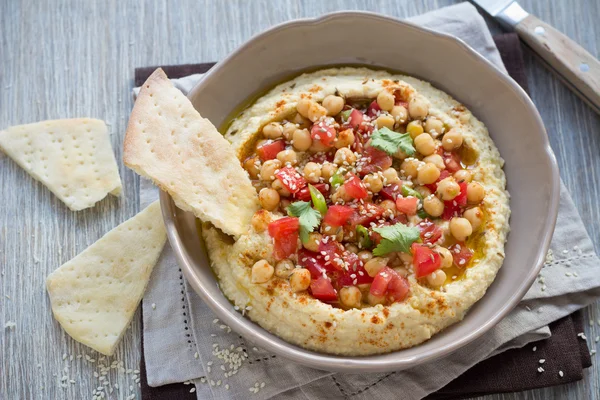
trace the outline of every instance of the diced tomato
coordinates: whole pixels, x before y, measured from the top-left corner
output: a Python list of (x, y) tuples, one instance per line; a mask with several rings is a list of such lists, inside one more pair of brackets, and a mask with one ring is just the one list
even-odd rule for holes
[(452, 254), (454, 263), (457, 267), (462, 268), (466, 267), (473, 256), (473, 251), (468, 248), (464, 243), (458, 243), (453, 245), (448, 248)]
[(391, 156), (381, 150), (375, 148), (371, 146), (367, 146), (363, 153), (361, 163), (362, 165), (359, 174), (362, 176), (375, 172), (382, 171), (390, 167), (391, 167), (393, 161)]
[(435, 224), (431, 221), (427, 219), (425, 219), (418, 224), (417, 227), (420, 231), (421, 240), (425, 243), (432, 244), (437, 242), (441, 237), (443, 233), (442, 229)]
[(364, 267), (362, 262), (361, 262), (356, 254), (346, 251), (343, 256), (345, 262), (348, 268), (344, 272), (338, 279), (336, 284), (339, 289), (345, 286), (353, 286), (372, 282), (373, 278), (369, 276)]
[(456, 201), (458, 205), (459, 206), (463, 207), (467, 205), (467, 191), (468, 183), (464, 181), (459, 183), (460, 191), (459, 195), (455, 197), (454, 201)]
[(344, 268), (344, 263), (342, 257), (344, 250), (343, 246), (339, 242), (332, 240), (322, 241), (319, 244), (319, 254), (323, 256), (324, 261), (323, 266), (330, 272), (340, 271)]
[(449, 171), (445, 169), (440, 172), (440, 175), (436, 182), (429, 184), (423, 185), (426, 187), (433, 193), (435, 193), (436, 192), (438, 183), (442, 180), (450, 176), (451, 175)]
[(368, 192), (366, 188), (360, 179), (360, 178), (350, 172), (349, 177), (343, 185), (346, 192), (349, 196), (355, 199), (363, 199), (368, 196)]
[(277, 154), (285, 149), (285, 140), (276, 140), (269, 143), (269, 142), (259, 147), (257, 147), (256, 151), (260, 159), (263, 161), (271, 160), (276, 158)]
[[(293, 195), (293, 197), (299, 200), (306, 201), (310, 201), (311, 197), (310, 192), (308, 186), (306, 186), (300, 190)], [(329, 195), (329, 184), (323, 183), (319, 183), (317, 184), (313, 184), (313, 186), (327, 198)]]
[(441, 267), (441, 256), (428, 247), (424, 245), (416, 243), (412, 243), (411, 250), (413, 254), (413, 266), (417, 279), (428, 275), (435, 271)]
[(388, 284), (387, 293), (388, 299), (392, 302), (399, 302), (404, 300), (407, 296), (410, 290), (410, 286), (407, 279), (397, 273)]
[(383, 213), (384, 209), (376, 204), (370, 203), (366, 203), (358, 206), (354, 211), (351, 217), (349, 218), (348, 223), (352, 230), (356, 229), (356, 225), (362, 225), (368, 227), (370, 223), (375, 221), (379, 219)]
[(390, 220), (390, 225), (393, 225), (398, 223), (407, 224), (408, 222), (408, 217), (404, 214), (399, 214), (395, 216)]
[(380, 111), (381, 113), (381, 109), (380, 107), (376, 100), (374, 100), (369, 106), (367, 110), (367, 115), (372, 118), (377, 116)]
[(282, 183), (290, 193), (296, 193), (308, 185), (306, 181), (293, 167), (285, 167), (280, 169), (275, 175)]
[(449, 172), (453, 173), (461, 169), (462, 169), (462, 167), (460, 161), (460, 156), (457, 154), (453, 152), (454, 153), (444, 153), (443, 157), (446, 168)]
[(351, 114), (350, 112), (349, 118), (347, 124), (354, 129), (357, 129), (362, 123), (364, 118), (364, 114), (360, 111), (356, 109), (352, 109)]
[(323, 220), (324, 223), (335, 226), (343, 226), (348, 220), (354, 212), (354, 210), (352, 207), (341, 205), (331, 205), (328, 209), (326, 214)]
[(330, 125), (323, 121), (320, 121), (312, 126), (311, 131), (311, 138), (314, 140), (319, 140), (326, 146), (331, 146), (336, 138), (336, 131), (334, 127)]
[(390, 200), (395, 201), (401, 190), (401, 186), (397, 184), (394, 184), (386, 186), (379, 192), (379, 194), (384, 200)]
[(463, 211), (463, 207), (465, 207), (467, 203), (467, 188), (468, 184), (465, 182), (459, 182), (460, 191), (459, 195), (452, 200), (444, 201), (444, 211), (441, 217), (445, 220), (449, 220), (454, 217), (461, 216)]
[(298, 264), (310, 271), (312, 279), (315, 279), (323, 275), (326, 271), (324, 264), (323, 256), (318, 253), (307, 250), (303, 248), (298, 251)]
[(310, 286), (310, 290), (312, 294), (315, 298), (324, 302), (332, 302), (337, 301), (337, 294), (329, 278), (321, 276), (321, 277), (312, 280)]
[(415, 215), (417, 212), (418, 203), (419, 199), (415, 197), (406, 197), (408, 198), (401, 197), (397, 197), (396, 202), (396, 207), (399, 212), (409, 215)]
[(298, 239), (299, 219), (295, 217), (283, 217), (268, 224), (268, 231), (270, 235), (274, 240), (274, 256), (276, 260), (281, 260), (287, 258), (296, 252)]
[(389, 285), (390, 281), (398, 275), (395, 271), (390, 268), (386, 266), (379, 271), (374, 278), (370, 288), (370, 293), (376, 296), (381, 296), (385, 295)]

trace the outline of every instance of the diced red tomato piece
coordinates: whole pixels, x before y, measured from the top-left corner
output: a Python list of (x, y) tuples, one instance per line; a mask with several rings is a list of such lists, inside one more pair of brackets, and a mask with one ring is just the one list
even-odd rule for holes
[(356, 225), (362, 225), (368, 227), (370, 223), (375, 221), (379, 219), (383, 213), (384, 209), (378, 205), (371, 203), (366, 203), (358, 206), (354, 211), (351, 217), (349, 218), (348, 223), (352, 230), (356, 229)]
[(347, 179), (343, 186), (349, 196), (355, 199), (363, 199), (368, 196), (368, 192), (366, 188), (360, 179), (355, 174), (349, 173), (350, 178)]
[(467, 191), (468, 183), (464, 181), (459, 183), (460, 191), (459, 195), (455, 197), (454, 201), (456, 201), (458, 205), (459, 206), (463, 207), (467, 205)]
[[(293, 197), (299, 200), (306, 201), (310, 201), (311, 197), (310, 192), (308, 186), (305, 186), (304, 188), (295, 193)], [(319, 183), (317, 184), (313, 184), (313, 186), (327, 198), (329, 195), (329, 184), (323, 183)]]
[(376, 100), (374, 100), (369, 106), (367, 110), (367, 115), (372, 118), (377, 116), (380, 111), (381, 113), (381, 109), (380, 107)]
[(462, 268), (466, 267), (473, 256), (473, 251), (468, 248), (464, 243), (458, 243), (453, 245), (448, 248), (452, 254), (454, 263), (457, 267)]
[(331, 146), (336, 138), (336, 131), (334, 127), (330, 125), (323, 121), (320, 121), (312, 126), (311, 131), (311, 138), (314, 140), (319, 140), (326, 146)]
[(298, 264), (310, 271), (312, 279), (316, 279), (326, 273), (326, 268), (324, 267), (324, 263), (323, 256), (318, 253), (307, 250), (303, 248), (298, 251)]
[(399, 212), (409, 215), (415, 215), (417, 212), (418, 203), (419, 199), (415, 197), (406, 197), (408, 198), (400, 197), (396, 197), (396, 207)]
[(331, 280), (327, 277), (321, 277), (312, 280), (310, 286), (310, 290), (312, 294), (315, 298), (324, 302), (333, 302), (337, 301), (337, 294), (332, 284)]
[(339, 242), (332, 240), (322, 241), (319, 244), (319, 254), (323, 256), (324, 261), (323, 266), (330, 272), (340, 271), (344, 268), (344, 263), (342, 257), (344, 250), (343, 246)]
[(354, 210), (352, 207), (341, 205), (331, 205), (328, 209), (323, 221), (325, 223), (336, 226), (343, 226), (348, 220), (354, 212)]
[(374, 278), (370, 288), (370, 293), (376, 296), (381, 296), (385, 295), (389, 285), (390, 281), (398, 275), (395, 271), (390, 268), (386, 266), (379, 271)]
[(364, 165), (362, 165), (359, 174), (362, 176), (375, 172), (382, 171), (390, 167), (391, 167), (393, 161), (391, 156), (383, 151), (378, 149), (371, 146), (367, 146), (363, 153), (363, 160), (365, 160)]
[(420, 231), (421, 240), (425, 243), (432, 244), (437, 242), (441, 237), (443, 233), (442, 229), (438, 227), (435, 223), (427, 219), (425, 219), (418, 224), (417, 227)]
[(349, 118), (347, 124), (354, 129), (357, 129), (362, 123), (364, 118), (364, 114), (360, 111), (356, 109), (352, 109), (351, 114), (350, 112)]
[(426, 187), (433, 193), (435, 193), (436, 192), (438, 183), (442, 180), (450, 176), (451, 175), (449, 171), (445, 169), (440, 172), (440, 176), (436, 181), (435, 183), (423, 185)]
[(410, 290), (410, 286), (406, 278), (398, 274), (396, 274), (388, 284), (387, 293), (388, 299), (392, 302), (399, 302), (404, 300), (407, 296)]
[(277, 154), (285, 149), (285, 140), (276, 140), (269, 143), (269, 142), (259, 147), (257, 147), (256, 151), (260, 159), (263, 161), (271, 160), (276, 158)]
[(413, 267), (417, 278), (421, 278), (430, 274), (441, 267), (441, 256), (428, 247), (424, 245), (416, 243), (412, 243), (411, 250), (413, 254)]
[(268, 224), (268, 230), (270, 235), (274, 240), (274, 256), (276, 260), (281, 260), (287, 258), (296, 252), (298, 239), (299, 235), (298, 231), (299, 227), (299, 219), (295, 217), (283, 217)]
[(346, 251), (343, 256), (343, 258), (348, 268), (344, 272), (344, 274), (339, 277), (337, 281), (337, 287), (341, 288), (345, 286), (353, 286), (361, 284), (370, 283), (373, 281), (373, 278), (369, 276), (364, 267), (362, 262), (361, 262), (356, 254)]
[(275, 175), (282, 183), (290, 193), (296, 193), (308, 185), (306, 181), (293, 167), (282, 167)]
[(457, 153), (451, 152), (453, 153), (444, 153), (443, 156), (444, 162), (446, 166), (446, 168), (449, 172), (453, 173), (463, 168), (460, 162), (460, 157)]
[(459, 195), (452, 200), (444, 201), (444, 211), (441, 217), (445, 220), (449, 220), (454, 217), (461, 216), (463, 211), (463, 207), (467, 206), (467, 188), (468, 184), (465, 182), (459, 182), (460, 191)]
[(399, 194), (401, 190), (401, 186), (397, 184), (393, 184), (391, 185), (385, 186), (379, 193), (380, 196), (385, 200), (390, 200), (395, 201)]

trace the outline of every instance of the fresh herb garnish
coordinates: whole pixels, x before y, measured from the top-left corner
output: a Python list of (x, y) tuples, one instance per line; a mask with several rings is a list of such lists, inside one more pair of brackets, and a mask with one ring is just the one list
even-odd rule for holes
[(356, 231), (358, 238), (359, 248), (363, 249), (367, 249), (371, 247), (373, 243), (372, 242), (370, 238), (368, 230), (364, 226), (360, 225), (357, 225), (356, 230)]
[(392, 252), (401, 252), (408, 253), (412, 244), (413, 243), (420, 239), (420, 232), (418, 228), (414, 227), (409, 227), (401, 223), (398, 223), (394, 225), (375, 228), (372, 229), (381, 235), (382, 239), (378, 246), (373, 251), (373, 255), (378, 256), (382, 256)]
[(313, 186), (309, 184), (310, 185), (308, 185), (311, 197), (312, 202), (315, 208), (323, 215), (325, 215), (327, 211), (327, 206), (325, 198), (321, 192)]
[(348, 110), (343, 111), (339, 114), (341, 114), (342, 122), (347, 122), (350, 117), (351, 112), (352, 114), (352, 109), (348, 109)]
[(330, 182), (334, 190), (336, 190), (339, 186), (345, 182), (345, 175), (346, 171), (342, 168), (340, 168), (331, 178)]
[(383, 151), (390, 155), (394, 155), (400, 150), (410, 157), (415, 154), (415, 150), (411, 136), (407, 133), (403, 134), (393, 131), (386, 127), (374, 131), (371, 137), (371, 146)]
[(301, 241), (305, 244), (308, 240), (308, 234), (314, 230), (319, 224), (322, 217), (319, 211), (312, 208), (310, 202), (298, 201), (289, 205), (287, 208), (288, 215), (299, 218), (300, 229), (299, 230)]
[(417, 216), (422, 219), (426, 219), (431, 217), (430, 216), (427, 212), (422, 209), (419, 209), (417, 212)]

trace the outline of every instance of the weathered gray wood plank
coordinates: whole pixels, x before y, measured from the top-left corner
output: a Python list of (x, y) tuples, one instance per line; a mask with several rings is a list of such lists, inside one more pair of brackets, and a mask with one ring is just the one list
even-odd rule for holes
[[(109, 122), (113, 149), (120, 160), (122, 137), (132, 103), (130, 92), (134, 66), (186, 63), (219, 60), (252, 35), (274, 24), (294, 18), (313, 16), (340, 9), (364, 9), (400, 17), (406, 17), (454, 3), (450, 0), (409, 1), (341, 0), (272, 1), (196, 0), (142, 2), (109, 0), (105, 1), (49, 0), (44, 2), (2, 0), (0, 4), (0, 127), (52, 118), (87, 116), (101, 118)], [(80, 354), (98, 355), (69, 339), (52, 319), (44, 286), (46, 275), (138, 210), (137, 178), (120, 164), (125, 194), (119, 199), (109, 197), (92, 209), (76, 213), (70, 211), (46, 189), (32, 179), (5, 156), (0, 156), (0, 329), (8, 320), (18, 323), (14, 330), (0, 330), (0, 398), (31, 399), (91, 398), (92, 390), (102, 384), (93, 374), (98, 365), (75, 357)], [(545, 69), (534, 56), (526, 52), (529, 82), (533, 99), (544, 118), (565, 181), (571, 192), (596, 246), (600, 252), (600, 119)], [(580, 43), (595, 56), (600, 56), (600, 29), (596, 20), (600, 12), (600, 4), (595, 0), (551, 1), (521, 0), (523, 6)], [(600, 399), (600, 372), (595, 365), (587, 371), (585, 380), (574, 384), (523, 393), (489, 396), (485, 399)], [(137, 317), (112, 360), (122, 360), (126, 368), (136, 369), (139, 362), (139, 317)], [(121, 387), (109, 397), (123, 399), (130, 393), (140, 394), (132, 374), (118, 374), (114, 368), (108, 376)], [(585, 328), (590, 344), (600, 332), (600, 325)], [(588, 318), (597, 321), (600, 317), (597, 304), (586, 311)], [(77, 381), (63, 389), (59, 384), (62, 375)], [(494, 33), (500, 31), (494, 22), (487, 18)], [(63, 354), (74, 355), (75, 359), (63, 361)]]

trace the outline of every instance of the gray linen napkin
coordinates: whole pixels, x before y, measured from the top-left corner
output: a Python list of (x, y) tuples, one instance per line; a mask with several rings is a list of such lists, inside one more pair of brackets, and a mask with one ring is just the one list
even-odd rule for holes
[[(558, 220), (551, 246), (555, 258), (549, 257), (540, 276), (518, 307), (484, 336), (444, 359), (404, 371), (380, 374), (334, 374), (300, 366), (254, 347), (219, 321), (185, 281), (170, 249), (167, 245), (155, 270), (143, 301), (145, 356), (149, 386), (188, 381), (195, 382), (198, 399), (241, 399), (249, 397), (264, 399), (273, 397), (291, 399), (383, 398), (400, 396), (404, 399), (419, 399), (442, 387), (478, 362), (500, 352), (548, 337), (550, 333), (547, 324), (591, 303), (600, 295), (600, 263), (593, 251), (593, 247), (567, 191), (563, 185)], [(458, 36), (500, 68), (504, 68), (491, 36), (482, 18), (470, 4), (462, 3), (410, 19), (415, 23)], [(140, 190), (141, 208), (157, 198), (157, 190), (147, 181), (142, 179)], [(200, 78), (201, 74), (174, 80), (175, 85), (186, 94)]]

